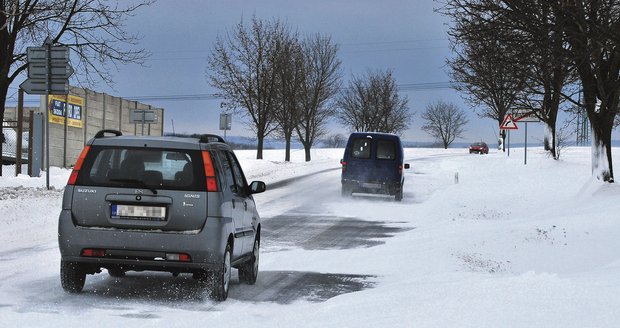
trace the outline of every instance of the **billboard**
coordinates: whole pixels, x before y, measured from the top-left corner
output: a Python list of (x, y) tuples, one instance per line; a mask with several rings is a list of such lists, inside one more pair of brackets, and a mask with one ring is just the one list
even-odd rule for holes
[[(65, 100), (67, 96), (61, 95), (49, 95), (48, 112), (49, 122), (52, 123), (65, 125), (65, 115), (68, 120), (67, 125), (72, 127), (81, 128), (83, 127), (84, 106), (84, 99), (77, 96), (68, 95), (68, 101)], [(64, 108), (66, 104), (68, 108)]]

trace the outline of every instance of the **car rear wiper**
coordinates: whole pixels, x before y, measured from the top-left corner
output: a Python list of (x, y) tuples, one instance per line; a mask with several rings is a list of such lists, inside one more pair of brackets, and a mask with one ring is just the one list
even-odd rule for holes
[(154, 194), (157, 194), (157, 190), (152, 186), (146, 184), (144, 181), (136, 179), (118, 179), (114, 178), (116, 179), (109, 179), (109, 181), (114, 182), (134, 183), (139, 185), (141, 187), (145, 188), (149, 190)]

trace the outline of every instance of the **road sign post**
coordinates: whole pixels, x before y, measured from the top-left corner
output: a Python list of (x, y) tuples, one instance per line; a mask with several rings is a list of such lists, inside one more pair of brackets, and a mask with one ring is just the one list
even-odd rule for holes
[(220, 130), (224, 130), (224, 138), (226, 138), (226, 132), (227, 130), (231, 130), (231, 119), (232, 115), (227, 113), (224, 113), (220, 114), (220, 124), (219, 128)]
[(507, 155), (509, 158), (510, 154), (510, 130), (514, 130), (518, 129), (516, 122), (511, 114), (507, 114), (504, 119), (502, 123), (500, 125), (500, 130), (506, 130), (507, 132)]
[[(156, 110), (152, 109), (132, 109), (130, 112), (130, 122), (134, 124), (141, 123), (141, 135), (144, 135), (144, 125), (147, 124), (149, 125), (158, 122), (158, 118)], [(150, 127), (149, 129), (149, 135), (150, 133)]]
[(524, 143), (524, 165), (527, 165), (527, 149), (528, 127), (528, 122), (540, 122), (540, 119), (536, 115), (536, 111), (526, 110), (515, 110), (513, 113), (515, 123), (516, 122), (521, 122), (525, 123), (525, 127), (524, 132), (525, 132)]
[(68, 95), (69, 91), (69, 77), (75, 72), (69, 63), (69, 48), (62, 46), (53, 46), (52, 41), (48, 36), (41, 47), (27, 47), (28, 77), (19, 87), (29, 94), (34, 94), (45, 95), (45, 155), (46, 183), (46, 188), (50, 190), (49, 181), (49, 109), (47, 108), (49, 101), (49, 95)]

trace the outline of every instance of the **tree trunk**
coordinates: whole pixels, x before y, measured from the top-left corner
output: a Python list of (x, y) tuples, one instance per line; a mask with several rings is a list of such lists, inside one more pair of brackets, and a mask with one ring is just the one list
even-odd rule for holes
[(612, 161), (611, 140), (611, 134), (613, 126), (613, 119), (611, 123), (597, 120), (591, 120), (592, 130), (592, 174), (598, 179), (603, 181), (612, 183), (614, 182)]
[(311, 154), (310, 149), (311, 151), (311, 146), (308, 142), (307, 146), (306, 144), (304, 144), (305, 156), (305, 161), (307, 162), (311, 161)]
[(548, 122), (547, 121), (545, 125), (544, 148), (545, 150), (550, 152), (554, 159), (559, 159), (557, 158), (556, 145), (556, 128), (555, 123)]
[[(507, 130), (500, 130), (500, 137), (498, 141), (498, 149), (502, 150), (504, 153), (506, 150), (506, 142)], [(499, 126), (501, 126), (502, 122), (501, 120), (498, 125)]]
[(546, 151), (550, 151), (551, 149), (551, 141), (552, 137), (551, 132), (551, 128), (547, 123), (545, 127), (544, 144), (544, 150)]
[(290, 162), (291, 146), (291, 135), (290, 133), (285, 135), (285, 162)]
[(257, 152), (256, 159), (263, 159), (263, 154), (264, 140), (264, 136), (262, 135), (257, 135)]
[[(4, 120), (5, 108), (5, 103), (8, 90), (8, 86), (4, 86), (3, 84), (0, 84), (0, 136), (3, 142), (4, 138), (2, 137), (3, 129), (3, 124), (1, 124)], [(4, 175), (3, 174), (2, 167), (2, 161), (0, 157), (0, 176)], [(1, 152), (2, 146), (0, 143), (0, 154)], [(18, 138), (20, 137), (19, 135)]]

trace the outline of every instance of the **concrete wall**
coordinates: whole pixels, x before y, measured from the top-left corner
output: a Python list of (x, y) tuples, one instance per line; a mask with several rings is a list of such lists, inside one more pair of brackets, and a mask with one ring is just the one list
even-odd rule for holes
[[(153, 108), (149, 105), (136, 102), (82, 88), (70, 87), (70, 95), (83, 98), (83, 104), (81, 120), (81, 127), (49, 122), (50, 148), (50, 166), (65, 167), (72, 167), (87, 141), (93, 137), (97, 132), (103, 129), (110, 129), (119, 130), (126, 135), (146, 135), (159, 136), (163, 135), (164, 109), (160, 108)], [(157, 123), (151, 124), (135, 124), (130, 122), (130, 109), (151, 109), (156, 111), (158, 119)], [(14, 108), (7, 108), (5, 114), (5, 120), (12, 120), (16, 116)], [(46, 107), (44, 103), (46, 97), (42, 96), (39, 111)], [(29, 108), (24, 110), (24, 118), (26, 122), (29, 115)], [(68, 122), (79, 124), (78, 120)], [(65, 149), (65, 138), (66, 140), (66, 152)]]

